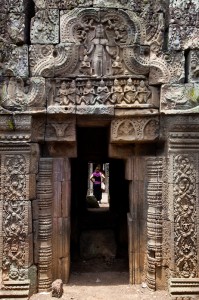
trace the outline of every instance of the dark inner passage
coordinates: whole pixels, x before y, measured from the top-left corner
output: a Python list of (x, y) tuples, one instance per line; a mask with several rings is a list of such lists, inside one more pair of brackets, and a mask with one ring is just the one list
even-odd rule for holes
[[(77, 132), (78, 150), (78, 158), (72, 160), (71, 165), (72, 184), (71, 229), (71, 261), (72, 270), (80, 272), (115, 271), (128, 271), (128, 249), (127, 226), (127, 212), (129, 211), (128, 196), (128, 184), (124, 176), (124, 160), (109, 159), (107, 154), (108, 150), (108, 128), (99, 128), (79, 128)], [(93, 161), (100, 164), (104, 162), (109, 163), (109, 196), (110, 194), (109, 208), (105, 208), (87, 209), (86, 200), (88, 181), (88, 162)]]

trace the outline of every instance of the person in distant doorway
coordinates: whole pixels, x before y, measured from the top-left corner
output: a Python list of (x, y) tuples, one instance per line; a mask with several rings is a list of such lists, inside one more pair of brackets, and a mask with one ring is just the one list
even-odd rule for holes
[(105, 177), (103, 173), (101, 172), (100, 171), (100, 165), (98, 165), (95, 170), (92, 174), (90, 178), (90, 179), (93, 183), (93, 194), (99, 203), (101, 203), (102, 195), (101, 183), (105, 181)]

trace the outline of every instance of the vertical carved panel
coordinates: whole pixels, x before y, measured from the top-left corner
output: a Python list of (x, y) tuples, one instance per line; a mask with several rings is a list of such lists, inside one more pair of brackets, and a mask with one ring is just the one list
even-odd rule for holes
[(197, 265), (197, 239), (196, 216), (196, 186), (197, 181), (196, 166), (196, 155), (180, 154), (174, 156), (172, 164), (173, 166), (173, 198), (174, 220), (174, 246), (175, 268), (175, 277), (182, 278), (194, 278), (198, 276)]
[(155, 290), (156, 284), (156, 267), (161, 266), (162, 260), (162, 180), (163, 162), (163, 158), (149, 158), (147, 161), (147, 174), (148, 178), (147, 193), (148, 206), (147, 223), (147, 233), (148, 237), (147, 250), (148, 254), (147, 255), (148, 260), (147, 281), (148, 287)]
[(52, 281), (52, 196), (53, 198), (52, 189), (52, 159), (48, 158), (41, 158), (39, 166), (39, 179), (37, 187), (38, 205), (39, 211), (38, 234), (38, 244), (39, 242), (38, 250), (38, 288), (39, 292), (44, 291), (49, 291), (51, 287)]
[(29, 261), (29, 251), (31, 246), (28, 242), (29, 239), (28, 234), (28, 220), (31, 219), (31, 212), (29, 209), (29, 177), (28, 173), (29, 167), (29, 147), (1, 147), (1, 170), (0, 211), (1, 215), (0, 220), (0, 240), (1, 244), (0, 248), (0, 252), (2, 276), (2, 284), (0, 293), (0, 297), (5, 295), (10, 296), (10, 290), (15, 290), (16, 297), (20, 297), (22, 292), (24, 296), (28, 296), (29, 289), (28, 270), (30, 264)]
[(3, 275), (3, 280), (20, 280), (27, 279), (27, 273), (24, 266), (27, 266), (25, 259), (26, 248), (27, 226), (28, 217), (27, 210), (27, 203), (23, 200), (27, 200), (26, 185), (26, 164), (27, 162), (25, 156), (21, 154), (10, 154), (3, 157), (2, 167), (3, 180), (2, 185), (3, 187), (2, 192), (4, 201), (3, 202), (3, 227), (2, 227), (4, 235), (3, 242), (3, 259), (2, 263)]

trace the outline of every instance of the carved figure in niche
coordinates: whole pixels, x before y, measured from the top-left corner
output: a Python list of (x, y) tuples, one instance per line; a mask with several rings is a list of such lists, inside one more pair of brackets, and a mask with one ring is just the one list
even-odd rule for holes
[(89, 58), (87, 54), (87, 53), (86, 49), (84, 52), (84, 56), (82, 61), (80, 65), (80, 72), (81, 72), (85, 75), (93, 75), (91, 74), (92, 72), (91, 63)]
[(77, 100), (77, 104), (79, 104), (86, 103), (84, 104), (88, 105), (92, 103), (93, 103), (95, 94), (95, 91), (90, 80), (89, 79), (86, 83), (85, 87), (83, 88), (83, 92), (81, 97), (78, 99)]
[(70, 84), (70, 86), (68, 92), (68, 103), (66, 104), (71, 104), (69, 103), (75, 104), (76, 98), (76, 85), (75, 80), (72, 80)]
[(64, 80), (61, 84), (60, 89), (59, 89), (57, 94), (58, 98), (56, 101), (60, 103), (60, 105), (64, 104), (66, 97), (67, 99), (67, 94), (68, 86)]
[(132, 124), (129, 120), (128, 120), (124, 122), (119, 126), (117, 134), (119, 138), (120, 136), (123, 137), (127, 137), (131, 136), (131, 137), (135, 135), (135, 130)]
[(122, 64), (120, 60), (120, 57), (118, 56), (116, 56), (115, 61), (113, 61), (112, 65), (113, 75), (123, 74), (124, 69), (123, 68)]
[(92, 64), (93, 66), (93, 75), (98, 76), (109, 75), (111, 66), (111, 64), (110, 57), (108, 60), (107, 53), (111, 56), (115, 56), (116, 52), (111, 53), (108, 43), (109, 43), (105, 36), (104, 28), (102, 24), (97, 24), (95, 30), (95, 38), (91, 41), (92, 43), (91, 48), (87, 51), (87, 55), (92, 54), (93, 58)]
[(186, 278), (190, 277), (191, 269), (188, 263), (188, 261), (185, 261), (182, 267), (182, 269), (181, 274), (184, 275), (182, 276)]
[(130, 77), (127, 81), (127, 83), (124, 87), (124, 98), (126, 102), (126, 103), (131, 104), (129, 103), (134, 103), (135, 101), (136, 89), (131, 78)]
[(118, 79), (115, 79), (114, 82), (114, 84), (111, 89), (112, 96), (110, 101), (112, 101), (110, 102), (114, 104), (117, 103), (121, 103), (122, 101), (122, 99), (124, 95), (123, 89), (121, 85), (120, 84)]
[(109, 97), (110, 95), (109, 89), (108, 88), (105, 84), (104, 80), (103, 79), (100, 81), (100, 85), (97, 89), (97, 95), (94, 99), (93, 103), (90, 104), (97, 104), (95, 103), (101, 104), (105, 104), (105, 103)]
[(137, 89), (137, 99), (139, 103), (147, 103), (147, 101), (151, 93), (151, 92), (147, 87), (144, 81), (142, 80), (141, 80), (139, 85)]
[(125, 26), (120, 23), (120, 25), (117, 21), (117, 24), (114, 20), (110, 20), (109, 18), (108, 23), (107, 29), (113, 29), (115, 34), (115, 41), (120, 43), (125, 43), (126, 41), (127, 35), (127, 31), (125, 27)]
[(60, 90), (59, 88), (57, 95), (58, 97), (58, 103), (59, 101), (60, 105), (67, 105), (71, 103), (73, 104), (75, 103), (76, 91), (76, 85), (74, 80), (73, 80), (70, 85), (69, 87), (64, 80), (61, 84)]

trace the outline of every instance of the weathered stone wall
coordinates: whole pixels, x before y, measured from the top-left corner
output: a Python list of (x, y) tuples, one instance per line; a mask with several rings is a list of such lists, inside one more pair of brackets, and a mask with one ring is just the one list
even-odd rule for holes
[[(119, 158), (127, 159), (126, 178), (129, 182), (129, 202), (130, 210), (128, 215), (129, 243), (130, 280), (133, 284), (145, 279), (151, 289), (169, 288), (173, 298), (184, 297), (184, 291), (189, 290), (185, 296), (191, 298), (199, 294), (198, 271), (198, 257), (199, 253), (198, 228), (198, 134), (199, 74), (198, 70), (199, 44), (199, 4), (197, 0), (128, 0), (53, 1), (49, 0), (2, 0), (1, 4), (0, 23), (0, 143), (1, 176), (0, 189), (0, 239), (1, 295), (10, 299), (16, 294), (25, 298), (37, 289), (48, 290), (53, 279), (60, 277), (67, 281), (69, 269), (70, 203), (70, 192), (69, 165), (61, 180), (56, 177), (59, 159), (54, 157), (77, 157), (76, 128), (77, 124), (85, 124), (90, 118), (92, 126), (110, 126), (109, 156)], [(57, 248), (52, 245), (52, 239), (57, 231), (68, 233), (64, 240), (57, 236)], [(38, 144), (46, 144), (48, 158), (41, 158)], [(68, 199), (67, 206), (61, 210), (63, 200), (59, 192), (63, 189)], [(52, 184), (53, 189), (46, 191), (45, 186)], [(156, 151), (146, 150), (155, 144)], [(134, 145), (142, 144), (139, 153)], [(39, 269), (37, 279), (35, 264)], [(141, 244), (140, 239), (145, 231), (144, 237)], [(45, 197), (47, 207), (43, 206)], [(48, 263), (44, 258), (49, 257)]]

